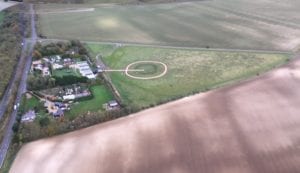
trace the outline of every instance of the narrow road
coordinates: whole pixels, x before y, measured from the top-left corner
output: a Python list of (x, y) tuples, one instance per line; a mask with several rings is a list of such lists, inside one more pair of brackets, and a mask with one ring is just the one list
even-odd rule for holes
[(101, 53), (99, 53), (96, 57), (96, 63), (97, 67), (103, 69), (107, 69), (106, 65), (104, 64), (101, 57)]
[[(21, 101), (22, 93), (23, 95), (26, 91), (26, 82), (32, 59), (31, 54), (33, 50), (37, 36), (35, 26), (35, 16), (34, 11), (32, 3), (30, 6), (31, 22), (31, 44), (28, 44), (28, 41), (24, 41), (24, 45), (22, 51), (21, 57), (26, 58), (26, 63), (24, 66), (22, 75), (18, 89), (17, 94), (16, 101), (15, 99), (15, 104), (17, 104)], [(13, 135), (12, 127), (15, 122), (17, 114), (17, 110), (13, 110), (12, 114), (11, 115), (9, 123), (7, 127), (6, 132), (1, 144), (0, 149), (0, 169), (2, 166), (7, 152)], [(27, 48), (29, 48), (29, 56), (27, 56)]]

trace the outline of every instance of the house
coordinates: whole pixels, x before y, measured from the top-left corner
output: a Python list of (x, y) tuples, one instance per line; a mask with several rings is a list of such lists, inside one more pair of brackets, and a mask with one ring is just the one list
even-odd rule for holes
[(37, 61), (33, 61), (32, 64), (34, 66), (41, 65), (42, 63), (42, 61), (40, 60), (35, 60)]
[(71, 58), (66, 58), (64, 59), (63, 60), (64, 66), (69, 66), (73, 64), (73, 62)]
[(66, 89), (68, 90), (64, 93), (67, 94), (63, 96), (63, 100), (72, 100), (84, 97), (87, 97), (91, 95), (91, 93), (87, 90), (82, 90), (79, 88), (74, 87), (76, 88), (72, 89)]
[(22, 122), (30, 122), (34, 121), (34, 120), (36, 117), (35, 111), (33, 110), (29, 110), (27, 113), (22, 116), (21, 121)]
[(52, 64), (54, 63), (58, 63), (61, 62), (61, 58), (62, 59), (60, 55), (53, 55), (55, 56), (50, 56), (49, 59)]
[(43, 67), (42, 70), (42, 75), (45, 76), (50, 76), (51, 74), (49, 68), (50, 67)]
[(41, 71), (43, 66), (42, 65), (42, 61), (40, 60), (36, 60), (38, 61), (34, 61), (32, 62), (31, 71), (36, 70), (40, 70)]

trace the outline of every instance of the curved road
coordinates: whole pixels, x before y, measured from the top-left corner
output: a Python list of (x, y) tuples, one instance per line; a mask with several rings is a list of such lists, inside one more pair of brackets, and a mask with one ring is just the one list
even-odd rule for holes
[[(31, 64), (32, 58), (31, 56), (27, 56), (28, 55), (26, 50), (29, 48), (29, 55), (32, 53), (37, 37), (35, 26), (35, 18), (34, 11), (32, 3), (30, 6), (31, 22), (31, 40), (30, 44), (27, 43), (30, 43), (24, 39), (26, 38), (23, 39), (24, 45), (22, 51), (21, 57), (19, 58), (26, 58), (26, 62), (23, 69), (22, 75), (18, 89), (17, 94), (16, 101), (15, 99), (15, 104), (18, 104), (21, 100), (22, 95), (26, 90), (26, 83), (29, 69)], [(2, 166), (8, 149), (13, 135), (12, 127), (15, 122), (17, 113), (17, 110), (13, 110), (9, 123), (7, 127), (5, 135), (0, 146), (0, 169)]]

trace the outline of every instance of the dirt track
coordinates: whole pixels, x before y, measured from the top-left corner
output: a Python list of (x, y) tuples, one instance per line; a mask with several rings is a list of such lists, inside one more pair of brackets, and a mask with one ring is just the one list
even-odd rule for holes
[(21, 149), (11, 169), (11, 173), (100, 173), (120, 173), (124, 172), (131, 173), (295, 173), (300, 172), (300, 59), (286, 66), (253, 80), (246, 82), (234, 87), (229, 87), (186, 98), (135, 114), (131, 116), (64, 135), (31, 143)]

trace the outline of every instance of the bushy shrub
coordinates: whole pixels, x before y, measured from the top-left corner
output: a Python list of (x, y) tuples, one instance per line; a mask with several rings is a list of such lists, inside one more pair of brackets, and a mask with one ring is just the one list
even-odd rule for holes
[(55, 81), (57, 85), (61, 85), (61, 86), (74, 84), (79, 83), (86, 83), (88, 82), (88, 78), (82, 76), (78, 77), (80, 76), (75, 76), (69, 75), (71, 76), (65, 76), (59, 77), (55, 76), (54, 79), (55, 77)]
[(44, 117), (42, 117), (39, 121), (39, 123), (41, 127), (45, 127), (49, 125), (50, 123), (50, 119), (46, 116)]

